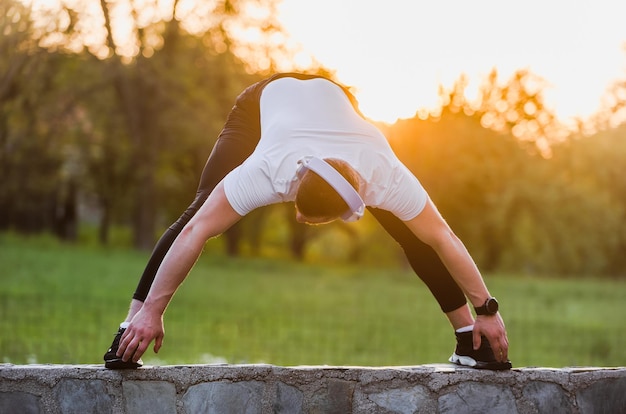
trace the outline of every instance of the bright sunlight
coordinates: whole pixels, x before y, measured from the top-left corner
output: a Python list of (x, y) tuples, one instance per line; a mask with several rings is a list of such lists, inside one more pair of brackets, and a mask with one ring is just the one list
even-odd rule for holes
[(313, 1), (283, 0), (279, 9), (281, 20), (292, 37), (323, 64), (336, 71), (340, 81), (355, 87), (363, 112), (372, 119), (391, 122), (398, 118), (413, 117), (419, 108), (435, 108), (438, 103), (438, 85), (449, 87), (464, 72), (471, 79), (466, 95), (471, 98), (482, 78), (495, 66), (504, 79), (516, 70), (526, 68), (545, 79), (550, 87), (546, 92), (547, 102), (563, 120), (573, 117), (587, 117), (598, 109), (602, 95), (611, 82), (624, 75), (626, 30), (622, 17), (626, 15), (626, 3), (609, 0), (553, 1), (530, 0), (524, 3), (496, 0), (459, 1), (455, 0), (430, 1), (320, 0)]
[[(530, 0), (523, 3), (498, 0), (442, 0), (438, 1), (380, 0), (276, 0), (278, 17), (287, 34), (268, 42), (276, 47), (293, 50), (285, 67), (307, 68), (314, 60), (336, 73), (339, 81), (354, 88), (364, 114), (374, 120), (393, 123), (396, 119), (414, 117), (418, 111), (433, 110), (439, 106), (438, 87), (449, 87), (464, 73), (469, 79), (466, 96), (473, 99), (482, 79), (495, 67), (503, 80), (519, 69), (527, 69), (546, 80), (549, 89), (544, 91), (546, 102), (563, 122), (577, 118), (586, 119), (600, 108), (601, 99), (613, 81), (623, 78), (626, 65), (626, 25), (622, 24), (626, 11), (626, 3), (612, 0), (550, 1)], [(200, 31), (211, 22), (212, 1), (183, 1), (178, 2), (177, 18), (184, 20), (186, 29)], [(251, 17), (247, 27), (234, 28), (245, 42), (263, 36), (262, 22), (268, 11), (250, 3), (242, 12)], [(104, 33), (83, 28), (89, 38), (82, 41), (98, 56), (108, 53), (101, 48)], [(22, 0), (34, 6), (35, 14), (58, 11), (61, 0)], [(84, 11), (94, 19), (102, 19), (97, 2), (83, 4)], [(134, 56), (133, 45), (120, 40), (117, 53), (124, 56)], [(128, 15), (127, 2), (115, 2), (113, 14), (118, 17)], [(139, 20), (144, 24), (164, 18), (153, 13), (143, 13)], [(261, 68), (267, 58), (265, 51), (261, 50), (252, 57)], [(131, 36), (124, 28), (116, 27), (116, 40)], [(161, 0), (162, 10), (171, 12), (171, 0)], [(82, 4), (77, 0), (65, 0), (66, 4)]]

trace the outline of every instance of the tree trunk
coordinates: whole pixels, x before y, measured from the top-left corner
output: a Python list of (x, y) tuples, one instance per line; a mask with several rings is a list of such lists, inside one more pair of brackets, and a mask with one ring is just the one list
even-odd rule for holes
[(78, 202), (78, 191), (76, 182), (73, 180), (69, 180), (66, 191), (62, 193), (62, 198), (60, 201), (60, 205), (57, 207), (56, 222), (57, 235), (64, 241), (73, 242), (77, 240), (78, 216), (77, 208)]
[[(117, 99), (125, 115), (126, 127), (132, 143), (135, 172), (134, 188), (135, 192), (132, 220), (133, 242), (135, 247), (144, 250), (151, 250), (154, 244), (156, 221), (156, 202), (154, 176), (155, 162), (155, 142), (151, 142), (150, 136), (156, 137), (150, 133), (149, 112), (149, 99), (151, 90), (145, 86), (145, 81), (140, 72), (141, 61), (137, 61), (133, 67), (125, 67), (122, 63), (120, 57), (114, 54), (111, 59), (111, 68), (113, 72), (112, 80), (114, 84)], [(107, 45), (115, 52), (115, 45), (112, 34), (109, 11), (105, 0), (101, 0), (101, 7), (104, 14), (107, 33)]]

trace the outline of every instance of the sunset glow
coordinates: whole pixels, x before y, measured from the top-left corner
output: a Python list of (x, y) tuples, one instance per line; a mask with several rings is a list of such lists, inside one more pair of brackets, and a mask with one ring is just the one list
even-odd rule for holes
[(571, 2), (563, 0), (518, 2), (495, 0), (462, 1), (354, 0), (283, 0), (279, 9), (282, 22), (294, 40), (326, 66), (337, 71), (339, 80), (356, 88), (363, 112), (374, 119), (391, 122), (398, 118), (413, 117), (420, 108), (432, 108), (438, 105), (438, 85), (449, 87), (463, 72), (470, 77), (467, 96), (471, 98), (483, 77), (495, 66), (502, 79), (507, 79), (515, 70), (526, 68), (545, 79), (550, 87), (545, 92), (548, 103), (562, 120), (577, 116), (585, 118), (598, 109), (601, 97), (611, 82), (626, 77), (626, 25), (622, 22), (626, 12), (626, 3), (609, 0)]
[[(597, 111), (608, 87), (615, 81), (626, 78), (626, 3), (613, 0), (565, 0), (516, 2), (505, 0), (430, 0), (276, 0), (279, 21), (287, 33), (263, 34), (262, 23), (272, 13), (252, 1), (239, 11), (248, 17), (230, 28), (242, 42), (254, 45), (240, 54), (249, 54), (257, 40), (268, 48), (292, 50), (291, 54), (283, 56), (284, 69), (305, 68), (315, 61), (336, 72), (339, 81), (353, 88), (365, 114), (374, 120), (392, 122), (399, 118), (423, 116), (440, 105), (438, 91), (440, 85), (449, 88), (464, 73), (469, 80), (465, 96), (475, 98), (479, 84), (493, 68), (497, 68), (501, 80), (507, 80), (516, 70), (527, 69), (545, 80), (547, 87), (544, 91), (547, 104), (563, 122), (577, 117), (586, 119)], [(83, 34), (82, 42), (95, 55), (104, 58), (110, 52), (105, 48), (100, 5), (97, 1), (64, 0), (64, 4), (81, 9), (95, 24), (76, 28)], [(175, 14), (190, 33), (200, 33), (214, 22), (215, 1), (179, 0)], [(115, 26), (116, 53), (129, 59), (138, 53), (137, 45), (123, 40), (133, 38), (125, 16), (131, 15), (128, 1), (111, 2)], [(136, 16), (140, 25), (171, 18), (173, 0), (157, 0), (158, 8), (142, 7), (144, 3), (154, 6), (154, 0), (138, 0), (133, 3), (139, 12)], [(61, 0), (22, 0), (33, 7), (34, 15), (60, 12)], [(260, 69), (268, 69), (271, 60), (262, 48), (247, 59)], [(159, 41), (143, 50), (148, 55), (159, 47)], [(50, 43), (61, 42), (52, 32), (47, 39)]]

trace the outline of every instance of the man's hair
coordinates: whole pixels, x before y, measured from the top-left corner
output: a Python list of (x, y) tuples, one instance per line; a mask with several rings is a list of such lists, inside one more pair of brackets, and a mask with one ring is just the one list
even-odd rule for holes
[[(295, 203), (298, 210), (303, 216), (314, 218), (331, 218), (340, 217), (349, 209), (348, 205), (337, 191), (321, 177), (313, 171), (307, 169), (301, 180), (296, 196)], [(347, 162), (337, 159), (329, 158), (324, 160), (340, 173), (352, 186), (358, 193), (359, 187), (359, 178), (358, 174)]]

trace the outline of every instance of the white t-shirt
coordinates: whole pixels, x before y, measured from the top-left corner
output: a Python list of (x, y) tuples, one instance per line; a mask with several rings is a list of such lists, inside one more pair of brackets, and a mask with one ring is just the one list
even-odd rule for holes
[(260, 117), (261, 135), (259, 143), (249, 158), (227, 175), (224, 179), (225, 194), (233, 209), (242, 216), (261, 206), (295, 200), (298, 184), (296, 173), (299, 160), (307, 156), (342, 159), (348, 163), (358, 172), (361, 182), (359, 192), (366, 205), (390, 211), (402, 220), (407, 221), (418, 215), (425, 206), (428, 195), (418, 180), (395, 155), (383, 134), (375, 127), (357, 114), (341, 87), (323, 78), (304, 80), (286, 77), (272, 81), (263, 89), (260, 100)]

